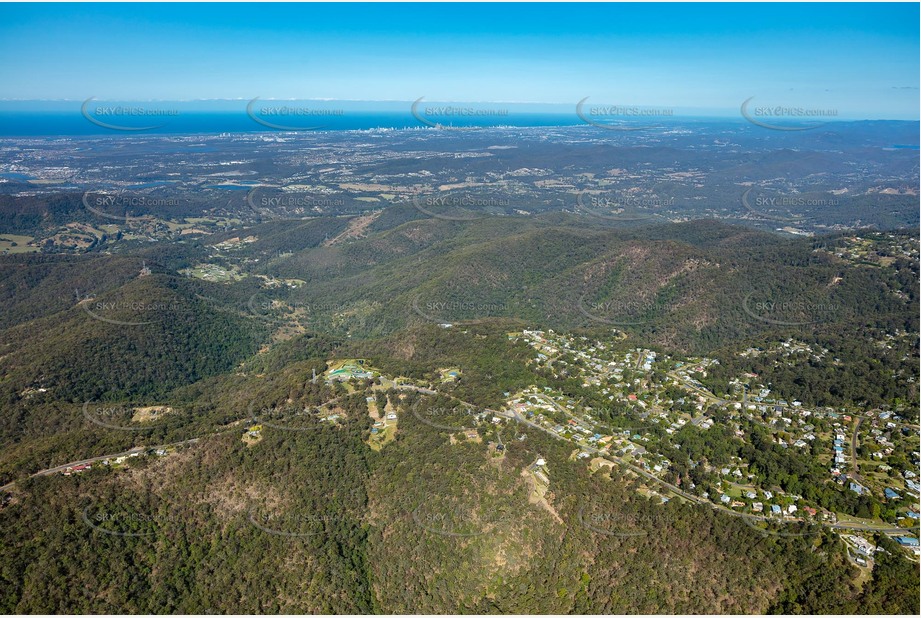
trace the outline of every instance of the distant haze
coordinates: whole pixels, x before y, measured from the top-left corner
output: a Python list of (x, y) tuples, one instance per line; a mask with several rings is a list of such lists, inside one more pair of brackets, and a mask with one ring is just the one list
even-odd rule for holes
[(834, 109), (839, 119), (917, 119), (919, 106), (919, 8), (917, 4), (686, 4), (654, 5), (543, 4), (403, 5), (290, 5), (290, 4), (191, 5), (0, 5), (0, 99), (82, 101), (91, 96), (130, 101), (270, 98), (369, 101), (473, 101), (553, 103), (570, 106), (588, 96), (593, 104), (666, 106), (703, 115), (731, 115), (750, 96), (761, 105)]

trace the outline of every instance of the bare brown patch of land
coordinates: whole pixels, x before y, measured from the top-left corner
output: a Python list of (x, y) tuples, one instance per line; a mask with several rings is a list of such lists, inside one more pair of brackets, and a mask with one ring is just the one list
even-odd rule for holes
[(145, 407), (139, 407), (134, 409), (134, 413), (132, 417), (132, 422), (144, 423), (160, 419), (165, 415), (173, 412), (172, 408), (168, 406), (149, 406)]
[(359, 216), (352, 219), (346, 229), (335, 237), (324, 242), (322, 246), (332, 246), (350, 239), (360, 238), (366, 236), (365, 232), (368, 226), (376, 220), (380, 216), (383, 211), (379, 210), (366, 215)]
[(528, 483), (531, 490), (528, 497), (529, 503), (537, 505), (547, 511), (561, 526), (564, 522), (559, 514), (551, 504), (547, 498), (548, 493), (552, 497), (549, 493), (549, 486), (539, 481), (537, 478), (528, 468), (522, 470), (521, 475)]

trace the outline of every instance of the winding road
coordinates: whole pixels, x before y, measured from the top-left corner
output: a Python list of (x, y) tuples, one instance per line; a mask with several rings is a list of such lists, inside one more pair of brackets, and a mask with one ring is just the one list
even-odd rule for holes
[[(64, 472), (67, 468), (81, 465), (90, 464), (104, 460), (125, 456), (129, 456), (135, 453), (140, 453), (145, 451), (179, 446), (198, 442), (200, 438), (193, 438), (188, 440), (162, 445), (147, 447), (143, 446), (135, 447), (129, 450), (113, 454), (96, 456), (71, 462), (36, 472), (25, 478), (33, 478), (51, 475), (57, 473)], [(0, 487), (0, 491), (7, 490), (13, 487), (19, 481), (13, 481)]]
[[(738, 512), (699, 496), (688, 493), (675, 485), (661, 479), (647, 471), (617, 456), (603, 452), (595, 448), (578, 444), (545, 427), (527, 420), (515, 411), (510, 411), (500, 414), (505, 417), (550, 434), (559, 439), (567, 441), (586, 451), (610, 460), (622, 466), (645, 478), (666, 488), (672, 493), (697, 504), (705, 505), (729, 515), (745, 519), (756, 521), (782, 523), (809, 523), (834, 529), (879, 532), (887, 534), (901, 534), (917, 532), (917, 529), (906, 529), (895, 526), (878, 526), (856, 522), (843, 522), (835, 523), (807, 521), (800, 518), (791, 518), (780, 520), (770, 517)], [(538, 397), (548, 401), (558, 409), (574, 418), (570, 412), (556, 402), (539, 394)]]
[[(696, 504), (704, 505), (732, 516), (754, 521), (785, 523), (810, 523), (834, 529), (900, 534), (918, 532), (914, 529), (907, 529), (894, 526), (879, 526), (857, 522), (841, 522), (837, 523), (817, 522), (808, 522), (800, 518), (790, 518), (779, 521), (770, 517), (738, 512), (699, 496), (693, 495), (622, 458), (589, 446), (578, 444), (554, 431), (528, 420), (513, 410), (498, 411), (469, 403), (453, 396), (447, 395), (468, 407), (480, 408), (487, 412), (506, 418), (539, 430), (575, 445), (586, 451), (611, 461), (658, 485), (662, 486), (672, 493)], [(64, 471), (68, 468), (155, 449), (173, 447), (199, 442), (199, 437), (168, 444), (148, 447), (140, 446), (116, 454), (102, 455), (71, 462), (33, 473), (28, 478), (47, 476)], [(400, 385), (395, 388), (415, 391), (428, 395), (440, 394), (434, 390), (413, 385)], [(573, 419), (577, 418), (571, 412), (552, 399), (540, 394), (536, 395)], [(855, 453), (857, 430), (862, 419), (858, 418), (851, 444), (852, 457)], [(0, 491), (10, 489), (18, 481), (13, 481), (0, 487)], [(856, 457), (854, 465), (856, 470)]]

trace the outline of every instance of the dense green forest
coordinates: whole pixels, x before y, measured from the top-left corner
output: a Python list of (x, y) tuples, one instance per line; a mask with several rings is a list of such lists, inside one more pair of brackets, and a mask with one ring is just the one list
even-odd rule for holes
[[(265, 430), (261, 442), (247, 447), (237, 431), (215, 436), (164, 458), (141, 458), (127, 470), (96, 469), (75, 477), (52, 476), (22, 483), (13, 501), (0, 512), (3, 531), (0, 607), (4, 612), (167, 613), (287, 612), (628, 613), (770, 612), (811, 613), (870, 611), (907, 612), (917, 609), (918, 572), (895, 549), (881, 559), (872, 581), (857, 586), (840, 540), (831, 533), (791, 538), (766, 535), (736, 519), (674, 501), (664, 504), (637, 495), (638, 480), (616, 469), (590, 474), (585, 463), (571, 460), (567, 446), (533, 431), (498, 458), (490, 447), (495, 429), (481, 429), (482, 443), (460, 439), (402, 413), (397, 438), (378, 453), (367, 447), (370, 422), (361, 391), (341, 399), (341, 423), (319, 423), (308, 431)], [(303, 386), (304, 367), (253, 392), (262, 404), (288, 400), (319, 405), (329, 394)], [(549, 492), (538, 498), (528, 469), (538, 455), (548, 460)], [(401, 412), (422, 395), (409, 394), (400, 403)]]
[[(779, 396), (822, 407), (891, 407), (912, 418), (918, 410), (918, 305), (917, 263), (900, 256), (861, 264), (840, 255), (850, 242), (841, 235), (793, 240), (710, 222), (631, 229), (577, 226), (566, 214), (468, 223), (414, 219), (396, 211), (377, 219), (366, 237), (339, 244), (327, 242), (348, 227), (347, 218), (321, 217), (292, 226), (270, 221), (244, 229), (255, 240), (232, 250), (213, 249), (244, 230), (113, 254), (0, 256), (0, 484), (16, 482), (0, 494), (0, 612), (13, 613), (918, 613), (918, 568), (886, 537), (869, 580), (849, 561), (842, 539), (826, 528), (804, 536), (774, 535), (720, 512), (675, 498), (663, 503), (629, 470), (574, 458), (573, 445), (522, 425), (480, 423), (474, 436), (426, 422), (412, 411), (463, 402), (490, 408), (527, 386), (550, 387), (587, 406), (612, 427), (631, 427), (630, 411), (574, 377), (535, 367), (533, 348), (507, 334), (525, 328), (555, 329), (676, 354), (706, 354), (718, 359), (702, 382), (719, 395), (730, 393), (739, 374), (757, 374)], [(695, 461), (719, 465), (741, 456), (759, 483), (784, 488), (832, 511), (870, 518), (886, 507), (877, 498), (839, 492), (815, 459), (779, 448), (756, 424), (744, 425), (747, 442), (715, 411), (716, 425), (706, 434), (688, 427), (648, 448), (673, 462), (666, 480), (689, 479), (705, 488), (712, 480)], [(439, 396), (354, 379), (347, 385), (312, 379), (336, 359), (362, 358), (387, 376), (404, 376)], [(30, 474), (87, 457), (171, 444), (166, 454), (131, 458), (124, 467), (100, 465), (74, 476)], [(374, 449), (368, 399), (400, 415), (392, 440)], [(202, 263), (238, 268), (242, 279), (217, 283), (178, 272)], [(133, 416), (142, 407), (170, 408), (157, 422), (139, 423)], [(786, 356), (778, 346), (790, 339), (812, 347), (812, 355)], [(441, 371), (462, 366), (462, 379), (442, 383)], [(546, 460), (546, 482), (531, 470), (538, 457)], [(249, 441), (246, 431), (269, 420)]]

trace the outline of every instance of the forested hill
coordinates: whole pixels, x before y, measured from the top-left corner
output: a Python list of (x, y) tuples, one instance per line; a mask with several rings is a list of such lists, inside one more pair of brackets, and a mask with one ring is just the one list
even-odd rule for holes
[[(645, 227), (587, 226), (564, 214), (527, 219), (500, 217), (471, 222), (395, 218), (336, 241), (355, 221), (320, 217), (290, 228), (271, 222), (169, 245), (138, 246), (132, 253), (0, 256), (0, 404), (0, 501), (0, 610), (10, 613), (473, 613), (918, 613), (918, 571), (885, 536), (871, 576), (854, 565), (839, 535), (826, 526), (765, 526), (676, 496), (664, 501), (650, 480), (614, 460), (578, 457), (579, 447), (528, 424), (483, 418), (474, 429), (422, 421), (419, 406), (442, 415), (456, 403), (499, 410), (511, 394), (532, 387), (557, 391), (593, 410), (600, 423), (626, 422), (625, 408), (576, 376), (536, 365), (534, 350), (514, 333), (550, 328), (625, 351), (642, 347), (677, 356), (707, 352), (720, 362), (701, 380), (720, 397), (742, 372), (756, 373), (778, 393), (814, 406), (891, 406), (910, 420), (918, 398), (905, 384), (917, 379), (918, 241), (910, 235), (877, 232), (790, 239), (710, 222)], [(747, 457), (779, 486), (814, 484), (802, 493), (833, 506), (839, 493), (822, 465), (786, 455), (759, 434), (744, 444), (722, 414), (705, 410), (723, 425), (696, 439), (665, 438), (647, 451), (671, 458), (666, 482), (685, 485), (698, 477), (688, 453)], [(334, 368), (359, 358), (386, 378), (325, 379)], [(66, 476), (54, 468), (101, 455), (87, 468)], [(782, 350), (790, 340), (814, 351), (791, 361)], [(840, 500), (845, 515), (880, 503)]]
[[(256, 444), (241, 442), (239, 430), (218, 434), (162, 457), (140, 457), (126, 469), (95, 468), (70, 478), (58, 475), (24, 482), (0, 515), (5, 542), (0, 547), (3, 612), (24, 613), (315, 613), (633, 613), (785, 613), (917, 612), (918, 571), (895, 548), (879, 558), (872, 580), (858, 584), (841, 542), (827, 530), (809, 529), (797, 534), (774, 534), (706, 508), (644, 498), (640, 480), (622, 470), (573, 459), (570, 446), (535, 430), (522, 441), (505, 431), (506, 452), (496, 454), (497, 432), (485, 429), (476, 440), (424, 423), (410, 410), (431, 403), (424, 394), (359, 390), (340, 399), (336, 423), (293, 417), (265, 428)], [(331, 395), (309, 382), (306, 364), (263, 379), (230, 397), (247, 397), (261, 409), (281, 403), (319, 405)], [(378, 451), (369, 447), (368, 395), (393, 404), (401, 417), (395, 439)], [(537, 457), (544, 458), (543, 479), (532, 472)]]

